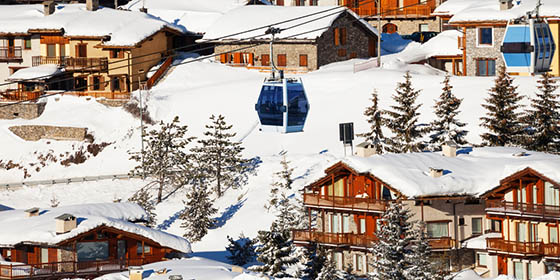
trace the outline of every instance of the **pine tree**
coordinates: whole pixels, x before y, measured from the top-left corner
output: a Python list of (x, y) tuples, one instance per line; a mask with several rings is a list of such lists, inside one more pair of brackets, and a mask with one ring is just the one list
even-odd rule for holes
[(333, 260), (327, 259), (320, 272), (317, 276), (316, 280), (343, 280), (344, 276), (342, 272), (336, 268), (335, 264)]
[(149, 227), (153, 227), (155, 224), (155, 218), (156, 216), (154, 212), (155, 210), (155, 206), (153, 202), (154, 201), (151, 201), (152, 198), (150, 194), (146, 189), (142, 188), (141, 189), (134, 193), (132, 197), (129, 198), (129, 201), (137, 204), (145, 210), (148, 215), (148, 219), (146, 225)]
[(276, 218), (272, 225), (273, 230), (278, 231), (285, 231), (289, 232), (289, 231), (298, 227), (299, 220), (298, 219), (298, 213), (295, 205), (291, 203), (290, 199), (285, 195), (287, 194), (282, 193), (279, 199)]
[(212, 115), (210, 118), (212, 124), (206, 125), (207, 131), (203, 133), (206, 139), (201, 139), (197, 142), (202, 145), (191, 150), (198, 155), (197, 157), (201, 162), (210, 177), (210, 182), (216, 182), (216, 193), (220, 198), (222, 195), (222, 186), (231, 187), (235, 188), (246, 183), (247, 177), (245, 173), (247, 160), (242, 158), (241, 153), (244, 149), (239, 142), (233, 142), (231, 139), (237, 134), (228, 132), (233, 126), (226, 124), (224, 116), (220, 115), (218, 116)]
[(325, 248), (321, 246), (314, 242), (312, 242), (305, 248), (303, 261), (304, 263), (303, 280), (312, 280), (316, 279), (318, 275), (321, 271), (327, 260), (326, 252)]
[(408, 72), (404, 75), (405, 81), (398, 84), (395, 95), (392, 96), (397, 105), (390, 106), (395, 110), (384, 112), (389, 116), (384, 120), (384, 124), (392, 131), (393, 135), (388, 141), (389, 146), (386, 151), (397, 153), (420, 152), (424, 145), (419, 139), (425, 134), (425, 129), (417, 124), (419, 115), (418, 110), (421, 104), (416, 105), (415, 102), (420, 90), (414, 90), (412, 86), (410, 73)]
[(407, 279), (416, 280), (431, 280), (435, 279), (437, 274), (433, 265), (430, 260), (431, 254), (431, 248), (429, 244), (426, 232), (426, 226), (424, 222), (417, 222), (413, 232), (414, 239), (411, 246), (411, 251), (408, 257), (410, 265), (406, 272)]
[(228, 236), (226, 237), (230, 243), (226, 248), (226, 249), (230, 256), (226, 256), (231, 262), (232, 264), (241, 266), (253, 261), (255, 256), (254, 245), (252, 239), (248, 238), (241, 234), (237, 240), (232, 240), (234, 239)]
[(262, 265), (249, 267), (251, 270), (269, 275), (275, 277), (281, 278), (291, 276), (285, 271), (288, 267), (297, 263), (298, 262), (297, 258), (293, 256), (294, 249), (290, 239), (289, 231), (280, 231), (272, 230), (270, 231), (259, 231), (257, 238), (260, 246), (258, 246), (255, 250), (258, 256), (257, 259)]
[(448, 141), (452, 141), (460, 145), (463, 145), (467, 143), (465, 137), (468, 131), (462, 129), (466, 124), (459, 121), (456, 117), (460, 111), (458, 111), (463, 99), (456, 98), (451, 91), (453, 87), (449, 83), (451, 78), (447, 74), (443, 82), (443, 91), (436, 103), (434, 107), (437, 119), (432, 122), (430, 129), (432, 133), (430, 136), (430, 150), (440, 150), (443, 144)]
[(286, 155), (287, 154), (283, 153), (281, 162), (282, 170), (274, 173), (274, 178), (278, 179), (272, 182), (271, 186), (270, 197), (268, 203), (265, 207), (268, 211), (272, 208), (276, 208), (279, 202), (279, 196), (286, 191), (291, 190), (293, 182), (292, 174), (294, 169), (289, 166), (290, 162), (287, 160)]
[(210, 198), (210, 194), (207, 190), (202, 173), (194, 182), (191, 190), (186, 196), (187, 200), (184, 202), (185, 208), (180, 216), (183, 221), (181, 228), (185, 229), (185, 233), (183, 236), (192, 242), (200, 241), (207, 233), (210, 228), (215, 224), (215, 219), (210, 218), (217, 213), (217, 209), (213, 207), (213, 203)]
[(181, 167), (189, 161), (190, 157), (184, 150), (189, 143), (195, 138), (193, 137), (186, 137), (187, 127), (179, 125), (179, 118), (175, 117), (171, 123), (159, 122), (160, 130), (152, 130), (142, 136), (142, 140), (146, 143), (144, 151), (137, 153), (131, 153), (131, 159), (139, 163), (132, 171), (133, 174), (145, 176), (150, 182), (148, 186), (157, 186), (157, 203), (162, 202), (164, 189), (171, 188), (174, 190), (180, 187), (187, 181), (184, 177), (189, 175), (183, 171)]
[(370, 130), (371, 131), (357, 135), (361, 137), (364, 137), (366, 142), (373, 146), (377, 154), (382, 154), (386, 148), (385, 138), (382, 131), (383, 120), (382, 111), (378, 107), (378, 97), (377, 90), (373, 91), (371, 100), (373, 104), (365, 110), (364, 114), (367, 118), (367, 121), (370, 125)]
[(555, 92), (557, 89), (556, 80), (552, 79), (551, 74), (545, 73), (538, 82), (539, 93), (537, 93), (537, 98), (531, 100), (531, 108), (527, 110), (524, 119), (525, 125), (532, 131), (525, 143), (526, 148), (532, 150), (557, 153), (560, 153), (560, 104), (559, 95)]
[(410, 211), (404, 208), (402, 202), (391, 202), (381, 218), (383, 222), (380, 229), (377, 234), (379, 241), (374, 244), (372, 251), (376, 260), (372, 263), (374, 271), (370, 279), (379, 280), (404, 280), (406, 272), (410, 267), (410, 260), (407, 256), (411, 253), (409, 247), (411, 243), (411, 225), (408, 221), (410, 217)]
[(482, 134), (481, 137), (488, 145), (495, 146), (500, 146), (513, 145), (518, 143), (521, 130), (520, 119), (520, 113), (515, 111), (520, 107), (519, 102), (522, 98), (517, 92), (517, 87), (513, 85), (513, 79), (506, 73), (504, 65), (499, 70), (498, 76), (495, 80), (495, 85), (490, 90), (490, 96), (485, 99), (486, 103), (482, 105), (487, 111), (486, 116), (481, 118), (483, 127), (487, 128), (489, 132)]

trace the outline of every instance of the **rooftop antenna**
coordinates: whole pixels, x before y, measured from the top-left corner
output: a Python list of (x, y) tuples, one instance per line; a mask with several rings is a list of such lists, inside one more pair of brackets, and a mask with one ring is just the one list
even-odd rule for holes
[(265, 34), (271, 34), (272, 37), (270, 43), (270, 54), (271, 74), (271, 79), (274, 80), (276, 76), (276, 73), (278, 70), (275, 65), (274, 62), (273, 47), (273, 43), (275, 39), (275, 35), (280, 33), (281, 31), (281, 29), (280, 28), (270, 27), (265, 31)]

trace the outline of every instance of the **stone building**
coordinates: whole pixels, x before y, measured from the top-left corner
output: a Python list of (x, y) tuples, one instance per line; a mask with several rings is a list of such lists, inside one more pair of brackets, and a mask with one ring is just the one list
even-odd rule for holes
[[(273, 55), (273, 62), (280, 69), (296, 72), (315, 70), (324, 65), (353, 58), (369, 58), (377, 55), (377, 30), (361, 19), (354, 13), (345, 9), (334, 12), (328, 8), (320, 7), (289, 7), (267, 6), (248, 6), (239, 8), (227, 13), (215, 23), (203, 37), (202, 42), (215, 44), (215, 53), (218, 60), (224, 63), (234, 66), (244, 66), (252, 68), (270, 68), (271, 61), (269, 44), (271, 36), (266, 34), (263, 28), (250, 32), (229, 37), (221, 38), (227, 35), (312, 14), (316, 15), (274, 26), (284, 30), (277, 34), (274, 42)], [(249, 17), (253, 17), (251, 21), (243, 20)]]
[[(355, 274), (364, 275), (372, 271), (371, 263), (375, 260), (370, 250), (377, 240), (376, 232), (382, 225), (382, 215), (389, 203), (400, 201), (411, 211), (413, 221), (423, 221), (426, 225), (427, 234), (434, 258), (444, 263), (449, 270), (456, 271), (471, 267), (482, 277), (494, 277), (501, 273), (527, 280), (542, 275), (558, 266), (558, 220), (560, 216), (560, 195), (557, 189), (560, 177), (558, 156), (533, 152), (529, 156), (521, 150), (506, 148), (469, 148), (456, 150), (445, 146), (442, 153), (391, 154), (367, 157), (348, 157), (327, 168), (324, 175), (317, 178), (303, 189), (303, 202), (311, 218), (317, 221), (312, 227), (293, 231), (293, 239), (296, 244), (304, 246), (313, 242), (326, 246), (339, 269), (352, 265)], [(533, 223), (534, 227), (532, 236), (530, 227)], [(521, 222), (519, 230), (514, 229)], [(545, 215), (535, 214), (544, 211)], [(527, 245), (522, 242), (534, 242)]]

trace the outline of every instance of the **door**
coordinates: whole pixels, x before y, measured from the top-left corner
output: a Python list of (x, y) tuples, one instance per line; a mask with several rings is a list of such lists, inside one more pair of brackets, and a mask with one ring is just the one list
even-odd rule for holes
[(373, 38), (369, 38), (368, 41), (368, 53), (369, 57), (373, 57), (377, 56), (377, 50), (376, 52), (377, 43), (375, 39)]
[(117, 243), (117, 256), (119, 260), (123, 260), (127, 258), (126, 245), (126, 241), (124, 240), (118, 240)]
[(9, 38), (7, 39), (8, 45), (8, 57), (14, 57), (15, 55), (15, 40), (13, 38)]
[(498, 274), (507, 275), (507, 258), (504, 257), (499, 255), (497, 258), (498, 264)]

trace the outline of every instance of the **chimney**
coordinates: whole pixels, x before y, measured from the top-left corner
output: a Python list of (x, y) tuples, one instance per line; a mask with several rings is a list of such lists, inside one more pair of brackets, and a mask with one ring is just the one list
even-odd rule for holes
[(44, 11), (44, 15), (47, 16), (53, 14), (55, 11), (55, 5), (54, 1), (45, 1), (44, 3), (43, 1)]
[(377, 153), (373, 145), (368, 142), (362, 142), (356, 146), (356, 155), (360, 157), (369, 157), (373, 155), (377, 154)]
[(39, 208), (35, 207), (28, 209), (24, 211), (26, 213), (26, 217), (31, 217), (40, 215), (39, 214)]
[(446, 141), (442, 146), (442, 152), (445, 157), (452, 157), (452, 158), (456, 157), (458, 145), (453, 141)]
[(86, 7), (88, 11), (94, 11), (98, 10), (99, 6), (99, 0), (86, 0)]
[(433, 178), (438, 178), (442, 176), (443, 176), (443, 169), (439, 169), (433, 168), (430, 167), (430, 176)]
[(500, 10), (508, 10), (512, 8), (513, 6), (513, 0), (499, 0), (500, 4)]
[(148, 13), (148, 9), (144, 7), (141, 7), (139, 10), (139, 11), (147, 14)]
[(76, 217), (70, 214), (63, 214), (55, 218), (56, 222), (56, 232), (57, 234), (61, 234), (66, 233), (76, 228), (77, 224)]

